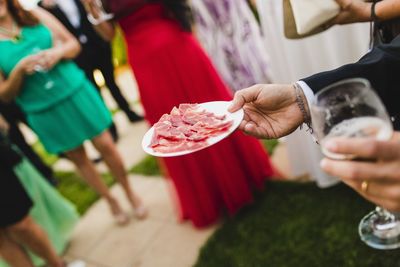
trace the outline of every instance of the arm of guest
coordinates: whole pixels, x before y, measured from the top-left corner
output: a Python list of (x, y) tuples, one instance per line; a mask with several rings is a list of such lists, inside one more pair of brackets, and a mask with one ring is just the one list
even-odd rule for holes
[[(346, 24), (360, 22), (365, 22), (377, 19), (380, 21), (385, 21), (393, 19), (398, 18), (400, 13), (400, 1), (396, 0), (385, 0), (376, 2), (373, 7), (372, 1), (358, 0), (335, 0), (339, 5), (341, 9), (339, 15), (331, 22), (334, 24)], [(374, 18), (372, 13), (374, 11), (376, 18)]]
[(361, 58), (358, 62), (346, 65), (343, 66), (334, 70), (319, 73), (306, 78), (302, 79), (298, 83), (302, 88), (309, 103), (311, 103), (313, 96), (312, 91), (316, 92), (329, 85), (343, 79), (359, 77), (369, 80), (371, 84), (385, 104), (390, 114), (400, 114), (400, 106), (398, 102), (400, 95), (400, 35), (391, 42), (391, 43), (378, 46)]
[(71, 59), (76, 57), (79, 53), (81, 48), (79, 43), (73, 35), (52, 15), (48, 12), (42, 8), (38, 7), (32, 11), (35, 16), (47, 27), (49, 28), (52, 34), (53, 38), (53, 48), (51, 49), (54, 53), (53, 57), (54, 55), (58, 59), (55, 63), (59, 60), (64, 59)]
[[(343, 66), (335, 70), (319, 73), (298, 82), (298, 85), (302, 86), (304, 95), (297, 89), (293, 90), (292, 84), (262, 84), (253, 86), (236, 92), (231, 106), (228, 111), (234, 112), (243, 107), (245, 115), (243, 120), (239, 128), (249, 134), (261, 138), (278, 138), (286, 135), (294, 131), (300, 124), (309, 119), (308, 109), (304, 107), (304, 102), (312, 103), (313, 93), (318, 91), (325, 87), (342, 79), (360, 77), (368, 79), (376, 90), (385, 104), (390, 114), (393, 116), (400, 114), (400, 105), (398, 105), (400, 80), (400, 35), (390, 43), (378, 46), (368, 53), (357, 62)], [(307, 90), (307, 85), (311, 88)]]
[[(111, 22), (107, 21), (103, 21), (103, 22), (93, 26), (97, 33), (106, 41), (111, 42), (115, 35), (115, 25)], [(94, 19), (98, 19), (100, 16), (99, 10), (93, 0), (81, 0), (85, 8), (87, 13), (91, 15)]]
[(115, 26), (112, 22), (106, 21), (103, 22), (94, 26), (94, 27), (96, 31), (105, 41), (110, 42), (112, 41), (115, 35)]
[(376, 3), (375, 7), (375, 11), (376, 15), (379, 19), (383, 21), (393, 19), (399, 17), (400, 11), (400, 1), (396, 0), (383, 0), (385, 1), (380, 1)]
[(9, 102), (13, 100), (19, 93), (26, 72), (25, 71), (21, 64), (16, 66), (7, 79), (6, 80), (4, 76), (0, 71), (0, 100), (1, 100), (5, 102)]
[(112, 22), (106, 21), (105, 21), (95, 26), (94, 27), (96, 31), (105, 41), (110, 42), (112, 41), (115, 35), (115, 26)]

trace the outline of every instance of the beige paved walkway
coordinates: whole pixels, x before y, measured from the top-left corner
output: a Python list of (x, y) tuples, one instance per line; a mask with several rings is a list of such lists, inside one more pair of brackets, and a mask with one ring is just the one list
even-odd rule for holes
[[(141, 221), (134, 218), (128, 226), (120, 227), (115, 225), (103, 200), (97, 202), (84, 216), (76, 229), (66, 255), (67, 259), (83, 259), (92, 267), (159, 267), (183, 267), (192, 266), (196, 261), (199, 249), (213, 232), (216, 227), (200, 231), (195, 229), (188, 223), (181, 223), (177, 222), (167, 183), (161, 177), (147, 177), (131, 176), (130, 178), (135, 188), (143, 197), (150, 210), (149, 218)], [(112, 191), (123, 204), (125, 210), (129, 211), (129, 207), (123, 196), (120, 186), (113, 186)]]

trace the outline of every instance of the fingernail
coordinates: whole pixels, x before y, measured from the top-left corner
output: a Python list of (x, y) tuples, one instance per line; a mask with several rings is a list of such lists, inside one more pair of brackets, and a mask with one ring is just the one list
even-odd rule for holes
[(337, 150), (338, 146), (336, 141), (332, 140), (328, 140), (324, 145), (325, 148), (330, 151), (334, 151), (333, 152)]
[(323, 170), (326, 166), (327, 168), (328, 163), (327, 158), (326, 160), (325, 158), (321, 160), (320, 162), (320, 166)]

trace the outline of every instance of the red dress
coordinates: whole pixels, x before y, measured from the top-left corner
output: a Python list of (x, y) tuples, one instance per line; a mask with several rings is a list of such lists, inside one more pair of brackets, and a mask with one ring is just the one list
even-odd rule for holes
[[(145, 112), (145, 116), (151, 125), (157, 122), (162, 115), (170, 112), (173, 107), (183, 103), (197, 103), (220, 100), (232, 100), (229, 90), (224, 84), (208, 58), (191, 33), (183, 32), (177, 22), (164, 16), (163, 7), (159, 4), (149, 4), (129, 16), (124, 18), (119, 21), (125, 35), (128, 51), (129, 62), (134, 72), (138, 85), (141, 99)], [(262, 188), (266, 179), (274, 174), (269, 158), (258, 140), (247, 136), (238, 131), (228, 138), (213, 146), (198, 152), (188, 155), (164, 159), (164, 164), (173, 183), (179, 200), (179, 206), (182, 219), (190, 219), (196, 227), (204, 227), (217, 221), (223, 211), (233, 214), (239, 209), (253, 200), (252, 190)]]

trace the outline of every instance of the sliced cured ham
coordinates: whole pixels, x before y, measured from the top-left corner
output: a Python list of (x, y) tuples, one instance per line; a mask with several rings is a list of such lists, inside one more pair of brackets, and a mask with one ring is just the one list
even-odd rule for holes
[(169, 153), (198, 150), (207, 146), (208, 145), (207, 140), (211, 137), (217, 136), (229, 130), (233, 123), (233, 120), (226, 120), (226, 115), (217, 115), (211, 112), (206, 111), (197, 104), (182, 104), (178, 107), (174, 107), (169, 114), (164, 114), (156, 124), (154, 124), (154, 133), (150, 145), (149, 145), (154, 151), (162, 153)]

